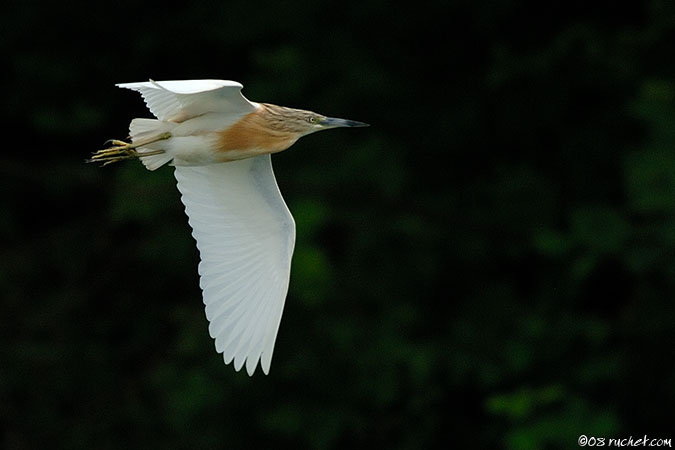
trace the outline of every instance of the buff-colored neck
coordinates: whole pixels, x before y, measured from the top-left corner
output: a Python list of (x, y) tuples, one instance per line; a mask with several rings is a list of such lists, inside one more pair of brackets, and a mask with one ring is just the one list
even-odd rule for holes
[(224, 130), (218, 133), (218, 151), (230, 153), (240, 151), (248, 156), (250, 153), (259, 154), (278, 152), (289, 148), (302, 134), (282, 125), (284, 124), (275, 108), (281, 108), (274, 105), (261, 104), (258, 108)]

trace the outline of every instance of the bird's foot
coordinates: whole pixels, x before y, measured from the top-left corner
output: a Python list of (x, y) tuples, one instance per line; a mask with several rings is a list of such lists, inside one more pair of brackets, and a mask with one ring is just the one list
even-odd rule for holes
[(128, 159), (157, 155), (164, 153), (164, 150), (153, 150), (138, 152), (136, 148), (147, 145), (151, 143), (171, 138), (171, 134), (167, 132), (160, 135), (152, 139), (133, 143), (129, 143), (121, 140), (112, 139), (106, 142), (113, 146), (94, 152), (92, 158), (85, 161), (89, 163), (102, 163), (103, 166), (113, 163)]
[(133, 144), (118, 140), (109, 140), (112, 146), (105, 149), (99, 150), (93, 153), (93, 156), (86, 162), (93, 163), (100, 162), (104, 166), (109, 164), (127, 159), (138, 157), (138, 153), (132, 146)]

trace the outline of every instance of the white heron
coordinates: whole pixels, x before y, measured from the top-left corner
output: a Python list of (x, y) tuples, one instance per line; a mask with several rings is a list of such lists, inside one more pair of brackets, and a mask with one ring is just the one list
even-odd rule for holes
[(268, 374), (289, 284), (290, 269), (295, 240), (295, 223), (279, 191), (272, 168), (270, 154), (285, 150), (302, 136), (330, 128), (368, 126), (361, 122), (327, 117), (313, 112), (248, 101), (241, 93), (242, 85), (235, 81), (209, 80), (151, 81), (116, 85), (139, 92), (156, 119), (138, 118), (132, 120), (129, 126), (131, 142), (112, 140), (112, 147), (97, 151), (89, 161), (105, 164), (138, 157), (148, 170), (154, 170), (167, 163), (174, 165), (177, 183), (201, 258), (198, 270), (210, 335), (214, 338), (217, 352), (222, 353), (226, 364), (233, 362), (237, 372), (245, 365), (249, 375), (253, 375), (259, 360), (263, 373)]

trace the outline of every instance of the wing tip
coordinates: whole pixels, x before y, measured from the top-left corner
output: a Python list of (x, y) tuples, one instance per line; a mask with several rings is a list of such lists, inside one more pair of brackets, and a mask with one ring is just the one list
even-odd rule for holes
[(116, 83), (115, 86), (121, 88), (132, 89), (136, 89), (140, 87), (153, 87), (163, 89), (168, 89), (161, 83), (167, 83), (172, 84), (188, 82), (203, 83), (209, 83), (214, 86), (210, 89), (205, 89), (206, 91), (228, 86), (233, 87), (238, 87), (239, 89), (243, 89), (243, 85), (239, 82), (232, 80), (208, 79), (178, 80), (169, 80), (157, 81), (149, 77), (148, 81), (140, 82), (136, 82)]
[(140, 84), (142, 84), (138, 82), (129, 82), (125, 83), (116, 83), (115, 86), (121, 88), (132, 89)]
[(262, 355), (245, 355), (241, 357), (237, 355), (228, 355), (224, 348), (219, 348), (216, 345), (216, 351), (222, 355), (225, 365), (232, 365), (236, 372), (240, 372), (242, 368), (246, 367), (246, 372), (250, 378), (255, 374), (259, 361), (260, 363), (260, 367), (264, 375), (269, 375), (270, 368), (269, 363), (265, 364), (263, 362)]
[[(223, 358), (226, 365), (232, 365), (236, 372), (240, 372), (242, 368), (246, 367), (246, 372), (249, 377), (253, 377), (258, 366), (258, 362), (260, 359), (260, 355), (256, 356), (252, 355), (246, 355), (243, 357), (232, 357), (230, 360), (223, 351)], [(269, 367), (264, 368), (261, 363), (261, 368), (265, 376), (269, 374)]]

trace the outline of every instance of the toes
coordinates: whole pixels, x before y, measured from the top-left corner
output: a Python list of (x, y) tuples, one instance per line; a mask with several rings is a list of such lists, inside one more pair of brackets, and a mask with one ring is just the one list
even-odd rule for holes
[(113, 139), (109, 139), (105, 141), (103, 145), (106, 146), (110, 146), (108, 145), (115, 146), (121, 146), (130, 145), (129, 143), (121, 140)]

